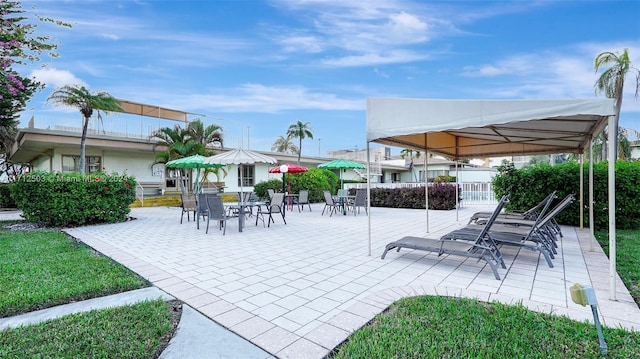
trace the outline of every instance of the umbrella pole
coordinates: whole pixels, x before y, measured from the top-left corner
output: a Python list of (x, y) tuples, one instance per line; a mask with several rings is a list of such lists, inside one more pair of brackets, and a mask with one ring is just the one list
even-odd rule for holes
[(195, 191), (196, 189), (195, 193), (198, 194), (200, 193), (200, 170), (198, 167), (196, 170), (196, 174)]
[(290, 196), (291, 192), (290, 180), (290, 176), (287, 176), (288, 185), (287, 190), (288, 195), (289, 193), (288, 200), (288, 204), (289, 210), (292, 210), (293, 208), (292, 197)]
[(286, 173), (284, 172), (282, 172), (283, 177), (282, 182), (282, 193), (285, 193), (286, 191)]
[(244, 198), (243, 197), (243, 166), (244, 165), (240, 164), (240, 198), (240, 202), (243, 202)]

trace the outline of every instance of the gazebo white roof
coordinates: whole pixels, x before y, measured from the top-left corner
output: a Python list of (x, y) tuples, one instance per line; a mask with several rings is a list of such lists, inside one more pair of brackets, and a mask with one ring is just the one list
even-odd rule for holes
[(381, 98), (368, 98), (367, 103), (367, 141), (405, 148), (419, 149), (441, 154), (450, 159), (562, 153), (583, 153), (591, 139), (601, 132), (606, 125), (608, 117), (614, 115), (614, 101), (610, 99), (541, 100), (456, 100)]

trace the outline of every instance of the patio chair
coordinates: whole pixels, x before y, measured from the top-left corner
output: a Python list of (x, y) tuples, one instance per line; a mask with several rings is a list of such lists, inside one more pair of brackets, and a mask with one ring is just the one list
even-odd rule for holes
[(204, 217), (208, 216), (208, 207), (207, 203), (206, 198), (210, 196), (216, 196), (212, 194), (199, 193), (197, 196), (197, 216), (196, 214), (197, 229), (199, 229), (199, 227), (200, 217)]
[(570, 194), (562, 200), (552, 209), (547, 212), (539, 219), (535, 221), (531, 220), (515, 219), (502, 219), (501, 222), (495, 221), (492, 231), (498, 232), (513, 233), (521, 235), (528, 235), (530, 230), (535, 230), (534, 236), (532, 236), (531, 240), (541, 240), (551, 253), (551, 258), (557, 253), (556, 248), (558, 247), (557, 242), (557, 236), (561, 237), (561, 233), (559, 229), (559, 225), (556, 220), (557, 215), (562, 212), (565, 208), (575, 200), (574, 194)]
[[(536, 220), (521, 220), (513, 219), (510, 224), (503, 223), (499, 224), (495, 221), (489, 233), (492, 239), (499, 244), (516, 246), (538, 252), (543, 255), (549, 267), (553, 268), (552, 260), (556, 251), (555, 235), (549, 227), (553, 219), (569, 204), (575, 199), (572, 194), (563, 199), (560, 203), (547, 213), (547, 210), (551, 202), (546, 203)], [(484, 226), (477, 224), (470, 224), (463, 228), (452, 232), (442, 237), (442, 239), (471, 239), (472, 235), (480, 230)]]
[(304, 204), (308, 205), (309, 209), (310, 213), (311, 212), (311, 208), (309, 200), (309, 191), (307, 190), (300, 190), (299, 195), (297, 200), (297, 204), (299, 211), (304, 210)]
[(325, 206), (324, 207), (321, 215), (323, 215), (326, 209), (328, 208), (330, 216), (334, 213), (338, 211), (340, 207), (340, 203), (335, 201), (330, 192), (326, 190), (323, 193), (325, 202)]
[(208, 233), (209, 223), (211, 220), (218, 221), (219, 229), (223, 229), (223, 235), (227, 234), (226, 233), (227, 221), (226, 210), (223, 202), (221, 197), (217, 196), (207, 196), (206, 201), (208, 209), (207, 224), (205, 233)]
[[(535, 206), (523, 212), (517, 211), (513, 211), (499, 214), (497, 221), (501, 218), (515, 218), (522, 219), (535, 220), (539, 215), (541, 210), (548, 202), (552, 201), (557, 198), (555, 190), (546, 197)], [(491, 216), (492, 212), (475, 212), (470, 218), (468, 224), (474, 223), (480, 220), (485, 219)]]
[[(242, 192), (242, 197), (240, 192), (236, 193), (237, 202), (242, 202), (244, 203), (253, 201), (253, 192)], [(241, 214), (240, 211), (240, 207), (229, 207), (227, 215), (230, 216), (237, 217)], [(253, 210), (251, 206), (244, 206), (242, 215), (244, 215), (246, 220), (253, 216)]]
[(501, 280), (497, 268), (498, 266), (506, 268), (500, 251), (496, 244), (488, 233), (495, 219), (502, 209), (504, 205), (508, 200), (508, 195), (504, 195), (484, 227), (477, 235), (474, 241), (466, 241), (448, 240), (409, 236), (401, 238), (400, 240), (387, 244), (381, 258), (384, 259), (388, 251), (394, 249), (398, 251), (402, 248), (406, 248), (431, 252), (435, 252), (439, 256), (445, 254), (477, 259), (478, 261), (483, 260), (489, 265), (496, 279)]
[(366, 214), (368, 215), (367, 202), (367, 196), (366, 189), (357, 189), (356, 191), (355, 198), (352, 204), (351, 205), (354, 212), (354, 217), (356, 214), (356, 208), (359, 215), (360, 211), (360, 207), (364, 208)]
[(180, 223), (182, 224), (183, 222), (183, 217), (186, 212), (188, 220), (189, 221), (190, 221), (190, 217), (189, 213), (193, 211), (193, 216), (195, 221), (196, 219), (197, 203), (195, 195), (183, 195), (185, 194), (181, 195), (181, 204), (182, 210)]
[(248, 202), (252, 201), (253, 196), (253, 192), (243, 192), (243, 195), (242, 202)]
[(267, 202), (270, 202), (275, 192), (273, 189), (267, 189), (268, 197), (269, 197)]
[(262, 206), (259, 206), (256, 215), (256, 225), (261, 218), (264, 226), (265, 218), (264, 220), (264, 215), (268, 215), (267, 220), (267, 226), (270, 227), (270, 224), (276, 222), (273, 218), (273, 214), (278, 213), (282, 216), (284, 224), (286, 225), (285, 215), (284, 213), (285, 209), (284, 204), (284, 193), (275, 193), (270, 203), (266, 207), (266, 211), (262, 211)]

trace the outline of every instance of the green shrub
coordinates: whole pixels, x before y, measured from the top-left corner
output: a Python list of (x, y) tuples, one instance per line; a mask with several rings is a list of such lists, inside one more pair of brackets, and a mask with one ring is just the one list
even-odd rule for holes
[[(542, 200), (552, 191), (556, 189), (559, 200), (570, 194), (576, 195), (576, 200), (565, 209), (557, 218), (560, 223), (575, 226), (579, 225), (579, 195), (580, 191), (579, 164), (574, 162), (570, 162), (554, 166), (546, 164), (541, 164), (517, 170), (510, 164), (499, 167), (499, 173), (494, 179), (493, 183), (497, 198), (505, 194), (510, 194), (509, 202), (506, 207), (507, 210), (526, 210)], [(617, 161), (615, 165), (616, 179), (615, 183), (616, 219), (616, 227), (622, 229), (632, 229), (640, 227), (640, 208), (637, 204), (637, 200), (640, 196), (640, 162)], [(607, 162), (594, 163), (594, 224), (596, 229), (608, 229), (608, 166)], [(584, 164), (584, 225), (588, 225), (588, 164)]]
[(11, 184), (9, 183), (0, 183), (0, 208), (16, 208), (16, 204), (12, 197), (10, 188)]
[(291, 175), (291, 193), (299, 193), (300, 190), (309, 190), (309, 198), (310, 202), (320, 202), (324, 200), (323, 191), (328, 190), (335, 194), (334, 189), (338, 186), (339, 180), (338, 176), (330, 170), (322, 169), (312, 168), (305, 172)]
[(135, 180), (132, 176), (126, 175), (101, 173), (91, 174), (36, 172), (22, 175), (12, 187), (12, 196), (28, 221), (55, 227), (84, 225), (88, 224), (121, 222), (126, 220), (130, 210), (129, 206), (135, 199)]
[(434, 182), (437, 183), (455, 183), (456, 181), (456, 177), (454, 176), (443, 175), (441, 176), (437, 176), (434, 178)]
[[(406, 208), (425, 209), (425, 192), (424, 187), (385, 189), (387, 188), (371, 188), (371, 206), (376, 207)], [(456, 193), (455, 184), (441, 183), (437, 183), (429, 186), (429, 209), (438, 210), (450, 210), (456, 208)], [(459, 188), (459, 195), (462, 190)]]
[(274, 180), (265, 181), (258, 183), (254, 185), (254, 191), (259, 198), (265, 199), (269, 199), (268, 193), (268, 189), (272, 189), (276, 192), (282, 192), (282, 180), (272, 179)]
[[(309, 171), (295, 174), (287, 174), (287, 188), (290, 184), (291, 193), (299, 193), (300, 190), (309, 190), (309, 202), (319, 202), (323, 200), (323, 196), (322, 191), (327, 190), (333, 191), (337, 186), (339, 179), (331, 170), (311, 168)], [(282, 192), (283, 180), (273, 179), (274, 180), (265, 181), (254, 185), (254, 192), (261, 198), (268, 198), (268, 189), (272, 189), (276, 192)]]

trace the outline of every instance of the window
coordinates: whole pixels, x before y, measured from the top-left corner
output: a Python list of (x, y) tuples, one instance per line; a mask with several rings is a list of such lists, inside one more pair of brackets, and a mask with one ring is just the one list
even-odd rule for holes
[(433, 182), (435, 178), (435, 177), (442, 176), (448, 176), (448, 170), (429, 170), (428, 173), (429, 182)]
[[(79, 172), (79, 161), (80, 157), (76, 156), (62, 155), (62, 172)], [(101, 160), (101, 156), (85, 156), (85, 173), (91, 173), (100, 172), (102, 169)]]
[[(255, 180), (255, 166), (253, 165), (242, 165), (238, 167), (238, 186), (254, 186)], [(241, 185), (240, 180), (241, 176), (243, 181)], [(242, 172), (242, 176), (241, 175), (241, 170)]]

